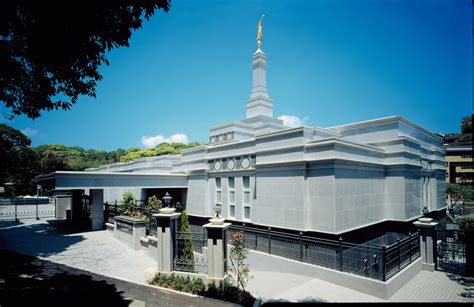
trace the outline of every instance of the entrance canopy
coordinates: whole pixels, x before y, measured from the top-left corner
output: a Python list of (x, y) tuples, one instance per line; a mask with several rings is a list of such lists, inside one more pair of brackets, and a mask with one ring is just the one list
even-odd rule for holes
[(85, 172), (63, 171), (56, 172), (36, 177), (38, 184), (42, 186), (44, 190), (51, 190), (55, 189), (59, 190), (74, 189), (95, 189), (100, 188), (123, 187), (158, 188), (187, 188), (187, 175), (181, 174), (161, 174), (139, 173), (98, 172)]

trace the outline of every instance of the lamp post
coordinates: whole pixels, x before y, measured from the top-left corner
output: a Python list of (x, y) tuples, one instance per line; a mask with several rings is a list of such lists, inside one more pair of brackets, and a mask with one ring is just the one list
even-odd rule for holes
[(427, 207), (423, 207), (422, 212), (425, 217), (427, 215), (429, 211)]
[(170, 202), (172, 199), (172, 198), (167, 191), (165, 195), (162, 199), (164, 202), (167, 208), (171, 208), (169, 206)]
[(221, 204), (218, 203), (218, 205), (217, 203), (214, 209), (215, 211), (215, 216), (216, 218), (220, 218), (221, 210)]

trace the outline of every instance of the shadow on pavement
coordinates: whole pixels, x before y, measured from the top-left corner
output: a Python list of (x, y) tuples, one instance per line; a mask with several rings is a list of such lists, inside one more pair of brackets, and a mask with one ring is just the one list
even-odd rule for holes
[(124, 299), (121, 295), (123, 292), (117, 290), (115, 286), (103, 280), (94, 280), (91, 276), (86, 274), (82, 271), (65, 266), (46, 261), (39, 260), (34, 257), (3, 250), (0, 250), (0, 259), (2, 259), (2, 266), (0, 266), (0, 306), (27, 306), (31, 305), (62, 306), (85, 306), (89, 305), (116, 306), (128, 306), (131, 301)]
[(0, 248), (19, 252), (35, 256), (45, 257), (63, 252), (72, 245), (84, 240), (84, 237), (80, 235), (65, 235), (56, 229), (50, 222), (43, 221), (28, 223), (5, 221), (0, 221)]
[(456, 274), (452, 273), (447, 275), (449, 279), (455, 281), (462, 286), (463, 286), (464, 291), (459, 294), (461, 296), (467, 298), (474, 298), (474, 277), (463, 276)]

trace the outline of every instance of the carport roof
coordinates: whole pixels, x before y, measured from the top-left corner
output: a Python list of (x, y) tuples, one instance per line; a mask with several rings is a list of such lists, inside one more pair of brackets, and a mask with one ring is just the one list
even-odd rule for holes
[(187, 188), (187, 175), (183, 174), (164, 174), (142, 173), (129, 173), (107, 172), (91, 172), (69, 171), (59, 171), (38, 176), (36, 178), (38, 182), (55, 179), (55, 189), (73, 189), (96, 188), (119, 187), (163, 188)]

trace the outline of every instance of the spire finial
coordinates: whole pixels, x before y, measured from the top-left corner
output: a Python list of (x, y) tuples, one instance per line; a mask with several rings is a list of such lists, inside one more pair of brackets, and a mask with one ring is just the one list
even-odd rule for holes
[(261, 45), (261, 41), (260, 40), (262, 36), (262, 27), (261, 23), (265, 15), (263, 14), (261, 18), (258, 23), (258, 32), (257, 37), (256, 41), (257, 39), (257, 45), (259, 49)]

